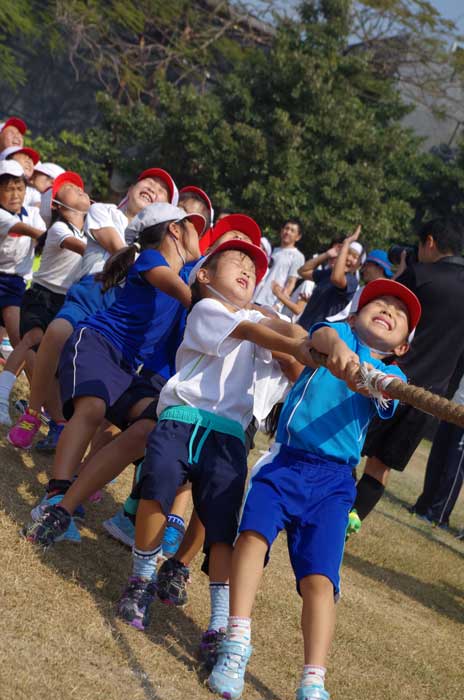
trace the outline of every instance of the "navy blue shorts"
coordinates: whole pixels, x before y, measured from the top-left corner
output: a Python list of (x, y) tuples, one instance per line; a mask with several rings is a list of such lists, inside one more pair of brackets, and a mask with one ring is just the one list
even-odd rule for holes
[(59, 369), (59, 378), (63, 410), (63, 414), (68, 421), (71, 417), (74, 409), (73, 403), (75, 398), (85, 396), (101, 398), (105, 403), (107, 408), (112, 407), (130, 386), (135, 374), (120, 351), (94, 329), (86, 327), (77, 328), (65, 344), (60, 360)]
[(86, 320), (89, 316), (93, 315), (99, 311), (106, 309), (114, 303), (121, 290), (120, 287), (111, 288), (103, 294), (101, 291), (101, 283), (96, 282), (93, 275), (87, 275), (71, 286), (67, 293), (65, 302), (55, 318), (61, 318), (67, 320), (75, 329), (78, 324)]
[(33, 283), (29, 289), (27, 289), (23, 297), (20, 314), (20, 334), (21, 338), (29, 331), (35, 328), (39, 328), (44, 332), (60, 310), (65, 300), (65, 295), (53, 292), (39, 284)]
[(251, 529), (265, 538), (270, 548), (281, 530), (286, 530), (289, 553), (297, 584), (306, 576), (317, 574), (326, 576), (333, 584), (335, 595), (340, 591), (340, 571), (343, 555), (348, 517), (356, 495), (355, 482), (352, 475), (352, 467), (298, 450), (275, 444), (269, 453), (258, 462), (253, 471), (239, 528), (240, 533)]
[(26, 287), (26, 283), (22, 276), (0, 272), (0, 309), (11, 306), (21, 306), (22, 300)]
[[(108, 409), (106, 417), (109, 421), (118, 427), (122, 430), (126, 429), (130, 423), (136, 420), (147, 419), (157, 422), (157, 408), (159, 395), (163, 387), (167, 380), (162, 376), (144, 369), (141, 374), (134, 377), (130, 386), (111, 408)], [(153, 400), (135, 420), (129, 421), (128, 417), (131, 409), (141, 400), (146, 398), (152, 398)]]
[[(172, 420), (161, 420), (150, 434), (145, 457), (138, 482), (133, 491), (133, 498), (159, 501), (165, 515), (169, 514), (178, 488), (188, 480), (192, 483), (193, 502), (199, 517), (205, 528), (205, 549), (215, 543), (226, 543), (232, 545), (235, 541), (240, 511), (247, 474), (246, 454), (244, 444), (239, 438), (212, 430), (206, 438), (197, 463), (189, 463), (189, 444), (197, 426)], [(203, 437), (206, 428), (199, 427), (195, 436), (195, 444), (192, 448), (192, 454)]]

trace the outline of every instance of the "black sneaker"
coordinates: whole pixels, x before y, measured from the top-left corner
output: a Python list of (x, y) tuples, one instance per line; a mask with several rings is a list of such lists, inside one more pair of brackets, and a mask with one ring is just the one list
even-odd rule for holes
[(217, 662), (219, 645), (226, 639), (226, 629), (220, 629), (219, 631), (213, 630), (209, 630), (203, 633), (200, 645), (200, 657), (205, 667), (208, 671), (212, 671)]
[(186, 604), (188, 599), (187, 588), (187, 584), (190, 583), (190, 573), (188, 568), (181, 562), (171, 557), (164, 562), (158, 571), (157, 586), (157, 593), (159, 598), (164, 604), (182, 607)]
[(80, 541), (80, 536), (74, 524), (71, 516), (64, 508), (59, 505), (51, 505), (46, 507), (38, 519), (27, 526), (23, 529), (22, 533), (26, 540), (32, 543), (41, 545), (46, 548), (68, 535), (67, 539)]

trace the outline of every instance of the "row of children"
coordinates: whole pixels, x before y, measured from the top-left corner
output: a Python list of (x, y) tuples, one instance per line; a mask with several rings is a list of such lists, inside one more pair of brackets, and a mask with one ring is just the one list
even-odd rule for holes
[[(24, 295), (24, 273), (19, 274), (19, 246), (26, 240), (29, 249), (47, 227), (24, 223), (25, 177), (8, 159), (0, 177), (1, 206), (8, 217), (1, 247), (18, 253), (13, 267), (0, 273), (2, 284), (21, 283), (2, 315), (15, 348), (0, 379), (0, 396), (4, 400), (24, 362), (32, 385), (29, 406), (9, 434), (11, 444), (29, 447), (40, 425), (42, 404), (61, 432), (45, 497), (32, 511), (33, 521), (23, 529), (27, 541), (47, 547), (60, 539), (80, 540), (76, 519), (83, 516), (82, 503), (134, 461), (138, 462), (132, 493), (125, 505), (124, 520), (135, 521), (132, 570), (118, 605), (119, 616), (138, 629), (146, 628), (154, 595), (174, 604), (185, 602), (188, 565), (202, 545), (207, 556), (204, 567), (210, 579), (211, 616), (201, 643), (202, 658), (210, 672), (209, 687), (224, 698), (242, 697), (245, 669), (251, 654), (250, 632), (252, 607), (269, 551), (280, 530), (287, 530), (291, 562), (303, 604), (302, 625), (305, 663), (296, 699), (302, 700), (328, 699), (324, 671), (333, 631), (346, 529), (355, 494), (352, 470), (357, 463), (371, 416), (390, 417), (397, 406), (375, 401), (354, 382), (360, 362), (405, 379), (403, 374), (391, 361), (404, 354), (422, 312), (416, 296), (393, 280), (379, 279), (368, 284), (356, 295), (347, 322), (315, 322), (308, 331), (266, 307), (252, 304), (256, 286), (264, 278), (268, 265), (258, 224), (243, 214), (228, 215), (211, 228), (213, 211), (208, 196), (198, 188), (184, 188), (179, 195), (170, 174), (158, 167), (143, 171), (119, 206), (90, 203), (79, 176), (64, 172), (55, 179), (50, 194), (50, 219), (41, 267)], [(274, 445), (255, 468), (243, 505), (250, 435), (286, 393)], [(182, 533), (186, 489), (190, 486), (195, 510), (177, 554), (158, 567), (168, 527)], [(327, 356), (327, 367), (317, 367), (311, 355), (312, 348)], [(352, 239), (341, 246), (346, 260)], [(108, 428), (109, 424), (119, 427), (116, 438)]]

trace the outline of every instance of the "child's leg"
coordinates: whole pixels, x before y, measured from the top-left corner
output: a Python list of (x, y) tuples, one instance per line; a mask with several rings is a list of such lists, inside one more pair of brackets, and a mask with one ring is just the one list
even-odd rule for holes
[(185, 533), (185, 514), (191, 499), (191, 485), (188, 483), (179, 488), (178, 490), (168, 518), (166, 528), (164, 533), (162, 545), (163, 553), (166, 557), (170, 557), (176, 555)]
[(205, 529), (194, 509), (190, 521), (182, 541), (176, 555), (176, 559), (187, 567), (189, 567), (193, 559), (201, 550), (203, 546), (205, 534)]
[[(54, 320), (48, 327), (41, 342), (36, 358), (34, 375), (32, 381), (29, 405), (32, 410), (39, 411), (49, 395), (51, 383), (55, 381), (57, 386), (56, 374), (61, 353), (66, 342), (73, 332), (73, 327), (67, 320), (59, 318)], [(64, 419), (60, 409), (59, 415), (51, 415), (52, 419), (58, 422)]]
[(1, 309), (5, 327), (11, 344), (13, 348), (20, 342), (20, 306), (8, 306)]
[(327, 659), (335, 628), (335, 607), (333, 583), (327, 577), (319, 575), (309, 575), (300, 581), (300, 590), (303, 600), (301, 623), (304, 641), (304, 666), (300, 689), (302, 699), (311, 697), (310, 693), (315, 692), (314, 687), (324, 688), (324, 683)]

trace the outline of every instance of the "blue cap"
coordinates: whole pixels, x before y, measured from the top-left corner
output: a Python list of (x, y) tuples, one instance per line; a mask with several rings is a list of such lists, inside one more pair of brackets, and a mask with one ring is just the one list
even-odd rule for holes
[(387, 252), (383, 250), (378, 249), (370, 252), (367, 256), (365, 263), (371, 262), (379, 266), (383, 269), (385, 274), (387, 278), (391, 278), (393, 275), (391, 264), (388, 258)]

